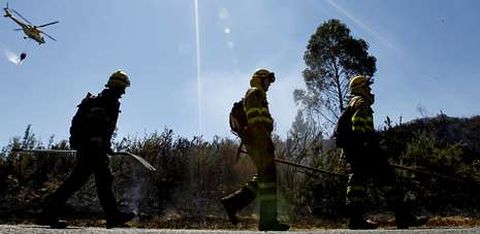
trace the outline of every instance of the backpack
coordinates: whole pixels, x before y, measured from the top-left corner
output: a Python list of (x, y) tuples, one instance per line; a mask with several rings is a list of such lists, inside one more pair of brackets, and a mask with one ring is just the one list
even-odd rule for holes
[(81, 102), (78, 106), (78, 110), (77, 111), (72, 119), (70, 129), (70, 136), (69, 141), (71, 148), (76, 149), (81, 145), (82, 140), (86, 134), (86, 130), (88, 129), (88, 123), (87, 116), (96, 103), (96, 96), (91, 94), (92, 93), (87, 93), (87, 95)]
[(334, 130), (333, 137), (335, 141), (335, 143), (338, 148), (342, 148), (346, 147), (351, 144), (350, 143), (352, 139), (352, 121), (351, 119), (354, 113), (354, 111), (351, 106), (347, 106), (347, 107), (341, 114), (337, 122), (336, 126)]
[(244, 110), (244, 98), (242, 98), (242, 99), (234, 103), (231, 110), (229, 117), (229, 121), (231, 130), (232, 133), (239, 137), (243, 140), (246, 136), (246, 130), (248, 125), (247, 118), (246, 114)]

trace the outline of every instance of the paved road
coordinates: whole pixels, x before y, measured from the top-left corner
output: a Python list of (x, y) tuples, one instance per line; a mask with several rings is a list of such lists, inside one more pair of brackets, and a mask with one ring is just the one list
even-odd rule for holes
[[(265, 232), (253, 231), (213, 230), (190, 230), (156, 229), (119, 228), (109, 229), (94, 227), (70, 227), (67, 229), (50, 229), (39, 226), (31, 225), (0, 225), (0, 233), (7, 233), (20, 234), (28, 233), (37, 234), (46, 233), (50, 234), (71, 233), (75, 234), (80, 233), (96, 234), (113, 233), (143, 234), (150, 233), (161, 234), (165, 233), (184, 234), (214, 234), (227, 233), (238, 234), (263, 233)], [(437, 234), (478, 233), (480, 234), (480, 228), (459, 228), (445, 229), (439, 228), (437, 229), (417, 229), (405, 230), (385, 229), (369, 230), (357, 231), (338, 229), (334, 230), (332, 229), (326, 230), (322, 229), (314, 230), (295, 230), (287, 232), (289, 233), (295, 233), (304, 234), (313, 233), (344, 234), (363, 233), (361, 234), (375, 233), (404, 234), (408, 233), (421, 234)]]

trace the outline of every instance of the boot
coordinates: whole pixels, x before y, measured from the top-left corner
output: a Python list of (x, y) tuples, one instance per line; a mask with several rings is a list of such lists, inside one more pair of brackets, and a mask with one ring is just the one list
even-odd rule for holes
[[(52, 208), (54, 206), (46, 206), (48, 207), (44, 208), (42, 212), (38, 214), (37, 219), (34, 221), (36, 225), (49, 226), (52, 228), (59, 229), (65, 229), (68, 225), (68, 223), (64, 220), (62, 220), (58, 219), (58, 207)], [(52, 204), (54, 203), (50, 203), (48, 204)]]
[(416, 216), (411, 213), (412, 207), (409, 206), (404, 204), (401, 204), (396, 206), (394, 210), (397, 228), (400, 229), (407, 229), (410, 227), (417, 227), (423, 225), (428, 221), (427, 217), (423, 216), (419, 216), (419, 217)]
[(277, 209), (277, 202), (276, 198), (274, 199), (261, 199), (260, 202), (260, 215), (259, 228), (257, 228), (261, 231), (285, 231), (289, 230), (290, 226), (286, 224), (280, 223), (277, 219), (278, 214)]
[(238, 224), (238, 218), (236, 215), (237, 210), (233, 204), (228, 200), (229, 199), (225, 197), (221, 199), (221, 202), (223, 206), (227, 213), (227, 215), (231, 223), (234, 225)]
[(55, 217), (47, 216), (43, 216), (43, 215), (41, 216), (35, 220), (35, 224), (45, 226), (50, 226), (51, 228), (58, 229), (65, 229), (68, 225), (68, 224), (65, 220), (61, 220)]
[(418, 217), (411, 214), (401, 217), (396, 216), (396, 224), (398, 229), (407, 229), (410, 227), (416, 227), (424, 225), (428, 220), (428, 218), (424, 216), (418, 216)]
[(354, 203), (348, 203), (346, 207), (349, 220), (348, 228), (353, 230), (364, 229), (376, 229), (378, 226), (378, 224), (372, 220), (366, 219), (363, 217), (364, 209), (362, 205)]
[(221, 199), (221, 202), (227, 213), (230, 222), (234, 225), (235, 225), (239, 222), (238, 218), (236, 215), (237, 211), (238, 212), (249, 204), (255, 199), (256, 195), (256, 191), (253, 191), (248, 184), (242, 187), (242, 188), (231, 194)]
[(135, 213), (131, 212), (128, 212), (126, 213), (121, 212), (111, 218), (107, 218), (106, 224), (106, 228), (108, 229), (116, 227), (128, 227), (128, 225), (126, 225), (127, 222), (131, 220), (136, 216)]
[(374, 229), (378, 228), (378, 224), (377, 223), (373, 221), (368, 219), (364, 219), (364, 218), (360, 216), (361, 217), (356, 217), (350, 218), (349, 225), (348, 223), (348, 228), (353, 230), (364, 229)]
[(267, 223), (260, 223), (259, 226), (259, 231), (285, 231), (289, 230), (290, 226), (287, 224), (280, 223), (278, 220), (275, 220), (275, 221)]

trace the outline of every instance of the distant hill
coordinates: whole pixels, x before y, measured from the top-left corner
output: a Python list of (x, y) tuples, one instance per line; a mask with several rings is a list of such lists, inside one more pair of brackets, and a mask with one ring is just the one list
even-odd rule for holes
[[(480, 197), (477, 189), (480, 184), (480, 116), (465, 118), (450, 117), (445, 115), (439, 115), (435, 117), (418, 119), (385, 129), (382, 133), (384, 137), (383, 145), (386, 153), (392, 163), (398, 164), (417, 169), (422, 172), (432, 173), (430, 175), (422, 173), (414, 173), (403, 171), (399, 171), (401, 186), (408, 191), (413, 193), (418, 206), (430, 212), (446, 215), (456, 214), (480, 216)], [(443, 176), (443, 178), (433, 175), (434, 174)]]
[(461, 148), (464, 162), (471, 162), (480, 159), (480, 116), (476, 116), (469, 118), (464, 118), (450, 117), (442, 114), (435, 117), (417, 119), (412, 121), (388, 128), (383, 133), (388, 153), (394, 159), (407, 152), (408, 145), (419, 143), (421, 137), (430, 138), (438, 148), (445, 148), (449, 146), (456, 145)]

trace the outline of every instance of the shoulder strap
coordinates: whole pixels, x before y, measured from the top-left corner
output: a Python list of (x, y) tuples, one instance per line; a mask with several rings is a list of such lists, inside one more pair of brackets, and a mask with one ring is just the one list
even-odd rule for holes
[(86, 96), (85, 95), (85, 99), (84, 97), (79, 105), (76, 106), (79, 107), (84, 106), (92, 103), (90, 102), (96, 98), (97, 97), (89, 92), (88, 92)]

